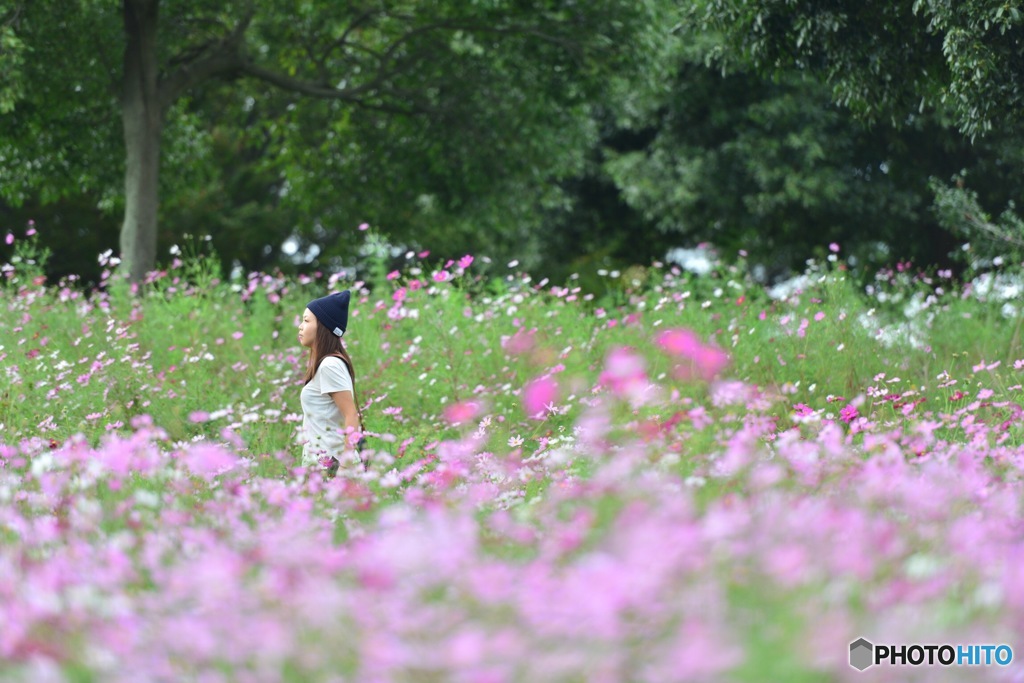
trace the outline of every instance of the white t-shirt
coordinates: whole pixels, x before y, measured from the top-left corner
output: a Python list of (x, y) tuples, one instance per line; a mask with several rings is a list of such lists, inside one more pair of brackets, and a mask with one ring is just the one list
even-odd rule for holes
[(338, 357), (328, 356), (321, 363), (312, 380), (303, 387), (300, 396), (303, 413), (303, 420), (300, 438), (303, 444), (302, 466), (310, 466), (316, 464), (320, 457), (331, 455), (340, 459), (343, 452), (346, 448), (344, 431), (345, 425), (344, 418), (330, 394), (339, 391), (353, 391), (353, 383), (346, 364)]

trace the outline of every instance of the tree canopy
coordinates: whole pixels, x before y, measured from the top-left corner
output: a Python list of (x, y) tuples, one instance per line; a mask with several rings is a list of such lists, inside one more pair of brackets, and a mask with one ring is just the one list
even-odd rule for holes
[[(208, 233), (225, 266), (320, 268), (352, 263), (363, 237), (355, 227), (366, 221), (393, 243), (452, 257), (471, 252), (516, 260), (540, 275), (561, 278), (576, 270), (650, 263), (672, 248), (710, 241), (732, 255), (743, 250), (772, 272), (782, 273), (831, 240), (869, 261), (907, 257), (930, 263), (944, 262), (970, 234), (989, 240), (994, 252), (1023, 240), (1013, 202), (1021, 196), (1024, 126), (1020, 116), (1020, 12), (1017, 3), (760, 0), (631, 1), (511, 0), (392, 2), (125, 0), (119, 5), (93, 0), (0, 0), (0, 216), (9, 226), (36, 217), (60, 261), (51, 272), (84, 272), (82, 260), (120, 243), (139, 278), (162, 251), (188, 234)], [(281, 249), (286, 243), (304, 257), (293, 261)]]
[(37, 194), (43, 203), (84, 192), (93, 193), (107, 206), (123, 205), (122, 248), (136, 278), (153, 265), (159, 195), (175, 198), (203, 186), (216, 172), (212, 140), (219, 133), (238, 137), (247, 149), (265, 149), (255, 165), (278, 174), (278, 196), (306, 217), (305, 231), (321, 240), (368, 218), (386, 221), (399, 238), (415, 234), (432, 212), (441, 216), (527, 181), (539, 186), (572, 170), (579, 162), (573, 151), (588, 134), (586, 104), (596, 98), (607, 78), (635, 73), (657, 46), (657, 3), (607, 0), (576, 4), (549, 0), (458, 2), (448, 0), (346, 3), (265, 1), (125, 0), (120, 8), (91, 0), (7, 0), (0, 35), (3, 65), (10, 67), (0, 98), (7, 113), (0, 125), (0, 157), (12, 171), (0, 178), (0, 196), (15, 205)]
[(795, 67), (820, 73), (833, 85), (836, 100), (869, 119), (888, 118), (897, 123), (929, 106), (946, 110), (965, 134), (975, 137), (1007, 122), (1019, 121), (1024, 107), (1024, 9), (1020, 2), (997, 0), (836, 0), (824, 3), (813, 0), (700, 0), (692, 5), (691, 17), (702, 28), (717, 31), (728, 38), (728, 47), (717, 54), (726, 63), (737, 59), (749, 60), (761, 67), (775, 70)]

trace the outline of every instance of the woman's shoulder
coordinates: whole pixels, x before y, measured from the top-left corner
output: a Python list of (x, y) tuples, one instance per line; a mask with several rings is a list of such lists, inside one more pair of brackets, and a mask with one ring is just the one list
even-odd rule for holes
[(319, 366), (318, 370), (326, 368), (333, 371), (342, 370), (348, 375), (348, 367), (341, 357), (332, 355), (324, 357)]

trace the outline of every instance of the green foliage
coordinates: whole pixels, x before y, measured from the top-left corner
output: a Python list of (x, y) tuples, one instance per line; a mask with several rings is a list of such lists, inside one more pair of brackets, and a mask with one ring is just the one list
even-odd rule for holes
[(121, 29), (118, 11), (108, 3), (39, 1), (30, 2), (8, 1), (9, 10), (6, 28), (22, 46), (17, 73), (18, 97), (8, 101), (7, 112), (0, 119), (0, 154), (6, 171), (0, 176), (0, 198), (16, 206), (37, 197), (45, 204), (71, 195), (92, 194), (94, 205), (113, 198), (120, 179), (122, 144), (118, 117), (116, 80), (110, 75), (120, 69), (120, 55), (117, 51)]
[(15, 19), (15, 13), (9, 11), (6, 16), (0, 16), (0, 62), (0, 72), (4, 73), (4, 78), (0, 85), (0, 114), (9, 113), (14, 107), (14, 103), (24, 95), (23, 76), (21, 70), (23, 66), (25, 45), (19, 38), (11, 25)]
[(658, 88), (638, 90), (604, 115), (600, 146), (571, 192), (572, 202), (563, 217), (548, 218), (559, 230), (544, 236), (556, 254), (566, 250), (565, 235), (582, 247), (579, 268), (592, 262), (621, 265), (659, 260), (670, 247), (711, 241), (728, 257), (744, 250), (771, 275), (802, 269), (804, 257), (834, 240), (870, 270), (899, 258), (944, 265), (958, 245), (955, 234), (943, 230), (933, 210), (929, 177), (949, 176), (965, 168), (982, 191), (981, 205), (997, 205), (1019, 195), (1020, 132), (1013, 127), (972, 143), (938, 115), (919, 115), (899, 126), (879, 122), (871, 126), (832, 101), (832, 91), (811, 72), (794, 67), (780, 70), (771, 79), (739, 60), (726, 72), (707, 64), (708, 57), (730, 49), (718, 36), (679, 29), (684, 46), (665, 56), (666, 76)]
[(46, 270), (52, 254), (49, 248), (40, 245), (38, 233), (16, 241), (9, 262), (11, 269), (9, 276), (0, 282), (9, 288), (15, 289), (41, 283), (46, 279)]
[(903, 122), (926, 107), (937, 107), (950, 113), (960, 129), (971, 138), (1019, 121), (1024, 97), (1020, 59), (1019, 32), (1023, 14), (1018, 3), (987, 0), (842, 0), (824, 5), (813, 0), (795, 0), (781, 3), (770, 0), (703, 0), (694, 4), (689, 14), (699, 26), (724, 33), (735, 52), (721, 51), (726, 64), (738, 56), (770, 71), (792, 68), (811, 69), (825, 76), (834, 88), (834, 99), (870, 119)]
[[(167, 99), (163, 137), (159, 255), (188, 233), (210, 233), (224, 274), (238, 263), (245, 271), (365, 268), (366, 235), (355, 228), (365, 221), (387, 242), (454, 258), (469, 253), (510, 261), (560, 282), (577, 271), (590, 292), (603, 286), (598, 271), (657, 261), (672, 247), (710, 241), (728, 256), (744, 250), (773, 275), (800, 266), (805, 255), (833, 240), (866, 265), (902, 258), (944, 265), (964, 235), (979, 248), (991, 225), (1017, 240), (1010, 202), (1020, 196), (1024, 136), (1012, 113), (972, 145), (955, 126), (974, 134), (1017, 96), (1010, 69), (994, 69), (1015, 34), (1015, 7), (978, 2), (814, 3), (707, 0), (684, 7), (661, 1), (603, 0), (577, 7), (560, 2), (295, 3), (250, 3), (164, 0), (160, 14), (161, 86)], [(73, 272), (94, 283), (101, 272), (92, 255), (115, 246), (122, 191), (123, 144), (118, 114), (124, 27), (118, 8), (106, 2), (10, 1), (0, 13), (0, 65), (6, 70), (0, 100), (13, 108), (0, 119), (0, 217), (12, 226), (34, 219), (53, 254), (48, 271), (52, 280)], [(973, 197), (928, 182), (966, 172)], [(1001, 219), (973, 222), (957, 217), (972, 201), (974, 217), (1011, 208)], [(282, 253), (281, 245), (296, 235), (299, 258)]]
[[(345, 3), (163, 1), (159, 21), (160, 96), (163, 106), (160, 252), (186, 231), (210, 230), (227, 265), (236, 260), (255, 270), (279, 258), (278, 244), (294, 232), (322, 247), (321, 266), (352, 254), (352, 228), (365, 220), (377, 225), (394, 241), (416, 245), (444, 240), (463, 253), (488, 245), (494, 254), (521, 246), (523, 233), (537, 230), (537, 207), (559, 202), (558, 180), (578, 172), (585, 150), (594, 138), (589, 109), (610, 79), (645, 73), (663, 31), (666, 2), (605, 0), (575, 7), (552, 1)], [(14, 110), (0, 122), (0, 155), (12, 171), (0, 180), (0, 196), (9, 206), (42, 205), (84, 196), (112, 217), (121, 207), (123, 152), (118, 113), (125, 39), (120, 10), (107, 2), (17, 2), (4, 24), (2, 64), (19, 67), (3, 98)]]
[(645, 123), (653, 139), (640, 149), (609, 150), (605, 167), (625, 201), (650, 221), (659, 232), (675, 236), (677, 242), (711, 241), (730, 254), (742, 249), (775, 270), (787, 271), (798, 258), (824, 242), (837, 241), (847, 246), (897, 238), (908, 222), (922, 220), (924, 198), (920, 187), (914, 187), (913, 160), (899, 158), (893, 144), (899, 137), (888, 131), (867, 131), (844, 112), (828, 105), (827, 89), (799, 72), (787, 72), (774, 83), (740, 70), (725, 77), (699, 63), (699, 55), (682, 61), (672, 87)]
[[(526, 265), (536, 264), (548, 245), (542, 238), (547, 212), (565, 203), (565, 194), (558, 182), (581, 172), (586, 151), (597, 139), (589, 109), (611, 79), (644, 77), (652, 61), (649, 50), (664, 24), (653, 21), (656, 3), (600, 3), (588, 5), (586, 11), (570, 15), (556, 3), (539, 3), (528, 16), (524, 7), (514, 13), (502, 2), (479, 8), (498, 29), (474, 34), (464, 31), (398, 82), (412, 93), (420, 82), (440, 84), (426, 92), (428, 116), (384, 117), (371, 111), (357, 111), (344, 121), (350, 136), (328, 125), (335, 106), (307, 104), (294, 110), (280, 129), (296, 141), (286, 146), (294, 160), (286, 175), (296, 201), (314, 196), (325, 211), (317, 219), (325, 232), (306, 234), (313, 241), (344, 250), (353, 226), (365, 220), (384, 231), (392, 241), (435, 249), (442, 244), (448, 256), (482, 252), (500, 259), (520, 258)], [(536, 34), (517, 32), (515, 26), (524, 21), (541, 26), (548, 39), (536, 40)], [(338, 182), (323, 183), (323, 168)]]
[(994, 219), (981, 207), (977, 192), (964, 186), (964, 180), (962, 176), (954, 178), (954, 185), (949, 185), (937, 179), (932, 180), (931, 187), (936, 196), (935, 210), (942, 227), (965, 240), (967, 248), (959, 252), (974, 268), (1006, 262), (1019, 264), (1024, 261), (1024, 223), (1015, 211), (1015, 204), (1011, 201), (1000, 216)]

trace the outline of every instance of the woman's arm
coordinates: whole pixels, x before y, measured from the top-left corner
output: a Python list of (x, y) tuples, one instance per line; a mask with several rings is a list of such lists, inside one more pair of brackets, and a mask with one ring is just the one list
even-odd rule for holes
[(344, 426), (347, 433), (360, 433), (360, 426), (358, 412), (355, 404), (353, 392), (349, 391), (340, 391), (330, 393), (331, 397), (334, 401), (344, 419)]

